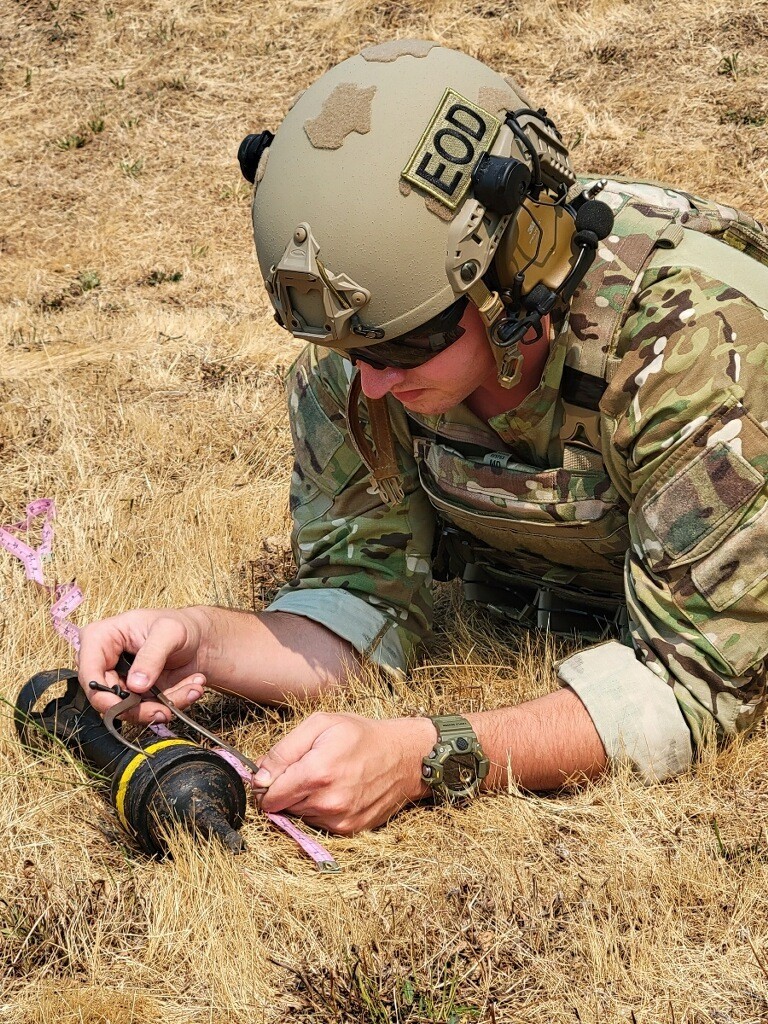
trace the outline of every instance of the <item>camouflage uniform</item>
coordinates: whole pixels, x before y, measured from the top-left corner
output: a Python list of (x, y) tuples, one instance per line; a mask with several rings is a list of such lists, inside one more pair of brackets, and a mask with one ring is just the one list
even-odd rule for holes
[[(311, 346), (298, 359), (289, 378), (290, 410), (296, 453), (291, 495), (298, 574), (270, 606), (321, 622), (379, 664), (402, 671), (430, 627), (433, 555), (440, 526), (453, 530), (453, 563), (464, 549), (478, 597), (494, 577), (503, 586), (530, 586), (580, 602), (626, 603), (626, 635), (580, 652), (559, 664), (559, 679), (580, 694), (611, 757), (625, 757), (646, 777), (670, 776), (689, 764), (694, 746), (713, 734), (725, 738), (750, 728), (765, 710), (768, 643), (768, 387), (768, 269), (747, 255), (756, 224), (731, 210), (657, 186), (611, 182), (601, 197), (615, 210), (615, 226), (557, 329), (541, 383), (517, 408), (483, 423), (464, 406), (432, 418), (410, 413), (390, 398), (390, 410), (406, 491), (405, 502), (393, 509), (382, 504), (347, 436), (345, 406), (353, 366), (335, 353)], [(728, 229), (730, 246), (712, 236)]]

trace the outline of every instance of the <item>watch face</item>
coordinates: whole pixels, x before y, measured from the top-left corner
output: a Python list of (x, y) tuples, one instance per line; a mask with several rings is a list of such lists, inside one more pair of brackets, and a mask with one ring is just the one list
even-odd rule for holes
[(443, 765), (443, 784), (450, 790), (462, 790), (474, 784), (477, 778), (477, 759), (474, 753), (461, 754), (453, 753)]

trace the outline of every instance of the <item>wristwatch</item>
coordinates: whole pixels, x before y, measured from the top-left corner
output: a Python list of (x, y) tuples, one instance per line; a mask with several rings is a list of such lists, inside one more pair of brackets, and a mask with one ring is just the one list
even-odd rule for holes
[(422, 778), (430, 787), (434, 796), (453, 800), (473, 796), (478, 792), (482, 780), (488, 775), (490, 760), (483, 752), (473, 728), (465, 718), (455, 715), (429, 717), (437, 729), (438, 739), (432, 750), (422, 761)]

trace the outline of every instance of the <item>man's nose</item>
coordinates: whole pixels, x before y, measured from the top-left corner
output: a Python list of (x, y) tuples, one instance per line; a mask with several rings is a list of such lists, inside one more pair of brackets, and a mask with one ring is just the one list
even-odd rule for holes
[(381, 398), (404, 379), (405, 374), (404, 370), (391, 367), (375, 368), (361, 361), (358, 365), (360, 374), (362, 391), (369, 398), (374, 399)]

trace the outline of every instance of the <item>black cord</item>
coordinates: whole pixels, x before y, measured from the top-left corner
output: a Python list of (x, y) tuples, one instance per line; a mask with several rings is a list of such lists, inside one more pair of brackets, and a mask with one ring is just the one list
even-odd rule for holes
[(539, 194), (544, 188), (541, 172), (541, 166), (539, 156), (535, 148), (527, 135), (519, 125), (516, 120), (516, 114), (508, 113), (506, 123), (510, 128), (529, 154), (532, 164), (534, 176), (536, 180), (529, 186), (529, 192), (533, 198), (538, 199)]
[(559, 139), (562, 140), (562, 136), (556, 125), (547, 114), (545, 109), (534, 110), (530, 108), (520, 108), (514, 112), (514, 117), (526, 116), (530, 116), (539, 120), (549, 128), (553, 130)]

